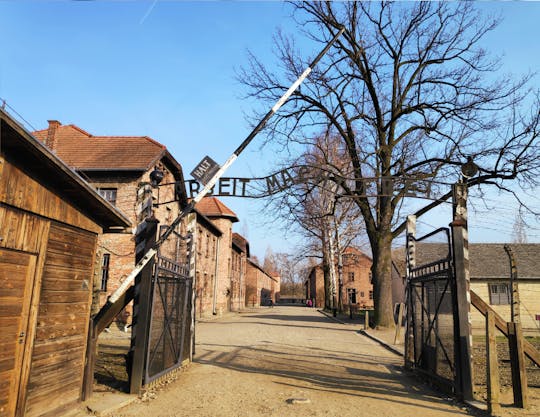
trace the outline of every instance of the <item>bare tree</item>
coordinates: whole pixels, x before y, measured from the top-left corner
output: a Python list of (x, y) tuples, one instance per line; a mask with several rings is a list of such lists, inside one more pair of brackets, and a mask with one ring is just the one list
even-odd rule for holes
[(526, 225), (522, 215), (518, 213), (515, 218), (512, 235), (514, 243), (528, 243), (528, 240), (526, 230)]
[[(392, 326), (391, 279), (391, 243), (405, 229), (399, 210), (412, 185), (403, 178), (411, 178), (417, 181), (452, 182), (458, 179), (459, 167), (471, 156), (480, 169), (478, 175), (467, 180), (469, 186), (489, 184), (514, 193), (512, 180), (518, 180), (521, 186), (536, 186), (539, 172), (539, 95), (528, 88), (531, 77), (498, 76), (499, 62), (491, 58), (479, 45), (485, 34), (496, 28), (497, 20), (482, 17), (471, 2), (362, 3), (358, 2), (300, 2), (293, 4), (295, 18), (302, 33), (314, 42), (324, 44), (344, 25), (346, 31), (310, 76), (310, 80), (299, 89), (266, 127), (267, 141), (288, 146), (292, 143), (311, 145), (321, 133), (338, 137), (347, 153), (352, 167), (350, 181), (341, 184), (346, 194), (352, 199), (362, 214), (373, 257), (373, 277), (376, 325)], [(249, 91), (248, 96), (274, 102), (307, 65), (308, 59), (296, 50), (293, 40), (278, 32), (276, 43), (280, 72), (275, 74), (251, 54), (250, 67), (241, 70), (239, 77)], [(447, 188), (444, 195), (421, 210), (420, 215), (450, 197)]]
[(275, 255), (277, 270), (281, 278), (281, 294), (287, 296), (298, 298), (303, 298), (304, 294), (304, 286), (303, 284), (305, 276), (305, 271), (307, 268), (307, 259), (300, 253), (295, 254), (287, 253), (278, 253)]
[(287, 228), (295, 227), (304, 238), (307, 255), (315, 253), (321, 254), (324, 275), (325, 303), (326, 308), (335, 308), (338, 274), (336, 268), (338, 260), (345, 250), (354, 242), (359, 242), (364, 231), (360, 212), (353, 201), (338, 198), (339, 187), (336, 178), (345, 179), (350, 174), (351, 166), (348, 156), (337, 138), (323, 135), (317, 138), (305, 152), (289, 164), (295, 168), (302, 181), (296, 181), (290, 188), (268, 200), (266, 211)]

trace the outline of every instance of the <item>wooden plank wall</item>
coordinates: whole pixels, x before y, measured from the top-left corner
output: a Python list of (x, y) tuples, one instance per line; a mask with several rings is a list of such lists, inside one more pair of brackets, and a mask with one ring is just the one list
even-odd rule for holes
[(39, 182), (28, 176), (19, 169), (7, 161), (0, 158), (0, 165), (2, 168), (0, 175), (0, 202), (55, 220), (97, 233), (101, 233), (101, 229), (91, 220), (55, 193), (43, 187)]
[(80, 400), (90, 312), (93, 272), (97, 235), (101, 231), (100, 227), (52, 191), (43, 187), (35, 180), (0, 157), (0, 247), (32, 254), (37, 256), (28, 323), (28, 330), (23, 354), (24, 358), (20, 374), (20, 390), (18, 394), (17, 415), (36, 416), (59, 416)]
[(49, 239), (43, 274), (40, 301), (30, 375), (27, 389), (26, 416), (51, 416), (60, 415), (61, 411), (69, 407), (80, 399), (90, 311), (93, 265), (97, 235), (54, 223), (50, 227)]

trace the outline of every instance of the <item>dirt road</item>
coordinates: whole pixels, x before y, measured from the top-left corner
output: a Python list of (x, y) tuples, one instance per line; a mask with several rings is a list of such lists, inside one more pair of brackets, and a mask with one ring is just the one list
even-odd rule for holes
[(466, 411), (439, 396), (400, 371), (401, 359), (370, 340), (358, 334), (355, 328), (337, 323), (313, 309), (301, 307), (275, 307), (231, 316), (210, 322), (201, 322), (198, 326), (195, 362), (179, 375), (178, 379), (157, 393), (155, 398), (147, 402), (136, 402), (116, 412), (118, 416), (146, 416), (159, 417), (174, 416), (215, 417), (298, 416), (393, 416), (445, 416), (468, 415)]

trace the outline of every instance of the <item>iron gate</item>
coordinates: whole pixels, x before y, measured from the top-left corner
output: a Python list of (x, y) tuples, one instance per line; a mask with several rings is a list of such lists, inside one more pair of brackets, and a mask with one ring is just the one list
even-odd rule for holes
[[(410, 234), (407, 238), (407, 266), (408, 272), (407, 295), (407, 330), (408, 352), (407, 357), (410, 367), (426, 376), (446, 391), (453, 393), (459, 391), (457, 364), (459, 363), (459, 350), (456, 345), (458, 330), (456, 288), (449, 228), (440, 228), (420, 238), (416, 238)], [(428, 239), (440, 238), (442, 234), (444, 238), (444, 243), (429, 243)], [(414, 253), (414, 261), (410, 255)]]
[(175, 233), (175, 248), (169, 252), (175, 254), (176, 260), (165, 257), (161, 248), (157, 253), (151, 289), (151, 308), (143, 385), (146, 385), (161, 376), (180, 366), (185, 359), (189, 358), (190, 353), (191, 333), (191, 310), (193, 286), (193, 280), (189, 275), (189, 257), (192, 252), (192, 241), (191, 236), (183, 237)]

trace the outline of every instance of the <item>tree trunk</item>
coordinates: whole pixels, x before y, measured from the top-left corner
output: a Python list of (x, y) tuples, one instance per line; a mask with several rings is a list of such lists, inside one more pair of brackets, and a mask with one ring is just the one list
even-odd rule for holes
[(375, 326), (384, 327), (394, 327), (393, 315), (391, 264), (392, 266), (391, 250), (392, 236), (390, 231), (386, 232), (382, 232), (372, 245), (373, 257), (372, 273), (374, 304), (375, 308), (374, 320)]

